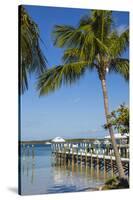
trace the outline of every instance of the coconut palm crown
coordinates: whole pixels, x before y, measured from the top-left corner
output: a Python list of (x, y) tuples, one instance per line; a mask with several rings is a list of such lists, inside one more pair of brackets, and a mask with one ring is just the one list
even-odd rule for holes
[(37, 25), (31, 18), (28, 14), (23, 6), (20, 6), (20, 49), (20, 93), (23, 94), (25, 90), (29, 89), (28, 88), (28, 77), (31, 73), (35, 73), (38, 75), (39, 75), (43, 72), (46, 67), (46, 63), (47, 63), (46, 59), (41, 50), (39, 42), (40, 38), (39, 34), (39, 30)]
[(121, 33), (114, 27), (114, 22), (112, 16), (112, 11), (95, 11), (97, 10), (91, 12), (91, 16), (86, 16), (81, 19), (77, 27), (74, 27), (66, 25), (56, 25), (52, 34), (54, 39), (54, 45), (61, 48), (65, 48), (63, 59), (63, 64), (59, 66), (54, 67), (47, 70), (47, 72), (40, 76), (38, 86), (40, 92), (40, 96), (46, 94), (59, 88), (64, 84), (70, 84), (70, 85), (80, 78), (86, 71), (96, 69), (98, 73), (100, 80), (104, 78), (105, 80), (107, 71), (113, 72), (120, 73), (127, 81), (129, 77), (129, 59), (121, 57), (123, 53), (128, 48), (129, 33), (128, 29)]

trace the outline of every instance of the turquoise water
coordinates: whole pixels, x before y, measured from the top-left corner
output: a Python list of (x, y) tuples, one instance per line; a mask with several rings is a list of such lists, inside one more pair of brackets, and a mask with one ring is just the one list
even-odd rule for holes
[(100, 174), (93, 170), (93, 172), (89, 167), (81, 166), (74, 166), (76, 167), (68, 166), (64, 166), (56, 165), (55, 163), (55, 159), (53, 158), (50, 145), (34, 145), (34, 147), (31, 146), (33, 145), (25, 145), (25, 147), (21, 147), (21, 182), (21, 191), (22, 195), (39, 194), (60, 193), (67, 192), (71, 192), (88, 191), (97, 190), (98, 186), (102, 185), (105, 181), (107, 178), (107, 176), (103, 175), (103, 172), (100, 172)]

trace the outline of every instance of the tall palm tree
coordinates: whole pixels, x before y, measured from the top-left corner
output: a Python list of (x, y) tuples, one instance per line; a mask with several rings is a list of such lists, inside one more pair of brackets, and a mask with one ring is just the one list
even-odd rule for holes
[(33, 73), (39, 75), (43, 72), (46, 67), (46, 59), (41, 50), (39, 42), (40, 39), (38, 26), (37, 25), (28, 14), (23, 6), (20, 6), (19, 9), (19, 24), (20, 30), (19, 28), (20, 38), (19, 44), (20, 50), (20, 70), (19, 75), (20, 85), (19, 83), (20, 94), (23, 94), (26, 89), (27, 91), (28, 87), (28, 76)]
[[(53, 31), (54, 45), (65, 49), (63, 57), (63, 64), (49, 69), (47, 72), (40, 76), (38, 87), (40, 95), (44, 95), (59, 88), (64, 84), (70, 85), (75, 82), (84, 75), (84, 73), (89, 71), (96, 70), (101, 83), (103, 93), (105, 113), (106, 117), (106, 122), (109, 123), (109, 119), (108, 117), (109, 113), (108, 98), (106, 83), (106, 78), (107, 72), (113, 72), (121, 74), (127, 81), (129, 77), (129, 63), (128, 59), (122, 57), (123, 52), (125, 51), (128, 46), (128, 37), (129, 39), (128, 29), (121, 33), (115, 28), (113, 19), (112, 15), (112, 11), (101, 11), (93, 10), (90, 17), (89, 15), (82, 18), (81, 19), (77, 27), (70, 26), (66, 25), (56, 25)], [(109, 131), (111, 138), (114, 151), (119, 174), (120, 179), (124, 179), (125, 181), (125, 176), (119, 153), (111, 124), (109, 126)]]

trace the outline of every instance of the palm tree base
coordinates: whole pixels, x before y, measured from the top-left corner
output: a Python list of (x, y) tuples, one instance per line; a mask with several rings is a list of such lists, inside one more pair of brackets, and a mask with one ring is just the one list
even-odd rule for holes
[(100, 189), (102, 190), (117, 189), (125, 189), (129, 188), (129, 183), (127, 178), (124, 178), (115, 177), (108, 179), (105, 183), (105, 185)]
[(121, 178), (120, 177), (118, 186), (124, 188), (129, 188), (129, 182), (127, 178)]

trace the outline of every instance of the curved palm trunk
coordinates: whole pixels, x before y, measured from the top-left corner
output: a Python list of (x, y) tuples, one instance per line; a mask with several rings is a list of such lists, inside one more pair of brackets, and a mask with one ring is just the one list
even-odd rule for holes
[[(113, 147), (116, 160), (116, 162), (118, 169), (120, 179), (124, 179), (126, 178), (123, 168), (119, 152), (117, 146), (116, 141), (114, 135), (113, 129), (110, 125), (109, 129), (110, 137), (111, 137), (112, 145)], [(108, 117), (109, 113), (108, 102), (108, 98), (106, 84), (106, 80), (104, 79), (101, 80), (103, 94), (104, 100), (104, 106), (106, 118), (107, 123), (109, 122)]]

